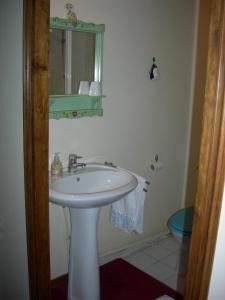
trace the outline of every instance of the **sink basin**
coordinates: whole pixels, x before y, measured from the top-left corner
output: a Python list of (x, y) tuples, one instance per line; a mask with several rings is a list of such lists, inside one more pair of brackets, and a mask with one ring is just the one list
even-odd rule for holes
[(64, 174), (64, 177), (57, 179), (50, 180), (49, 191), (49, 196), (51, 201), (59, 205), (77, 208), (86, 208), (97, 207), (109, 204), (119, 199), (134, 189), (137, 185), (137, 178), (129, 172), (121, 169), (103, 165), (91, 164), (93, 165), (88, 165), (84, 168), (79, 170), (74, 173), (68, 173)]
[(97, 225), (100, 207), (111, 203), (118, 200), (133, 190), (137, 186), (138, 182), (135, 176), (128, 171), (108, 166), (97, 164), (88, 164), (85, 168), (77, 170), (75, 173), (65, 173), (62, 178), (54, 179), (50, 178), (49, 187), (49, 195), (50, 201), (56, 204), (69, 207), (71, 224), (70, 252), (69, 267), (68, 300), (100, 300), (100, 282), (98, 260), (97, 233)]

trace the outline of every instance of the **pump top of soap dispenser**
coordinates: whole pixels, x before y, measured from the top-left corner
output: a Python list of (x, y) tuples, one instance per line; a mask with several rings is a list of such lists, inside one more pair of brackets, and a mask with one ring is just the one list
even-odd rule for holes
[(53, 161), (60, 161), (60, 160), (59, 156), (60, 152), (56, 152), (54, 155), (54, 157)]

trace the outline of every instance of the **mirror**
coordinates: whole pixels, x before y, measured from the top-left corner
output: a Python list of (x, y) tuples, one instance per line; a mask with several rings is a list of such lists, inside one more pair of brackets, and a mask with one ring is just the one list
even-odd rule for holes
[[(78, 94), (79, 81), (94, 81), (95, 55), (95, 33), (87, 32), (78, 32), (74, 31), (66, 32), (65, 30), (57, 29), (52, 29), (50, 32), (50, 61), (49, 68), (50, 72), (49, 81), (49, 94), (53, 95), (72, 94)], [(68, 80), (66, 83), (66, 79)]]
[(72, 95), (78, 94), (78, 90), (80, 81), (101, 81), (102, 71), (102, 49), (104, 26), (103, 24), (97, 25), (80, 21), (75, 26), (71, 20), (56, 18), (51, 18), (50, 39), (49, 79), (49, 95)]

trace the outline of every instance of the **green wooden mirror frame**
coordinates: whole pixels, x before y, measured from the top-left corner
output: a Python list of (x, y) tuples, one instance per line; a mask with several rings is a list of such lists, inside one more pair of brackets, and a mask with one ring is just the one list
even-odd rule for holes
[[(70, 95), (49, 95), (49, 119), (54, 119), (67, 118), (71, 119), (89, 116), (103, 116), (102, 101), (103, 96), (96, 96), (82, 95), (72, 94)], [(88, 32), (95, 33), (95, 59), (94, 76), (94, 80), (97, 81), (102, 82), (102, 75), (103, 53), (103, 37), (105, 29), (105, 24), (100, 24), (88, 23), (80, 20), (79, 19), (75, 25), (71, 19), (64, 19), (56, 17), (52, 17), (50, 20), (50, 29), (59, 29), (76, 31), (83, 32)]]

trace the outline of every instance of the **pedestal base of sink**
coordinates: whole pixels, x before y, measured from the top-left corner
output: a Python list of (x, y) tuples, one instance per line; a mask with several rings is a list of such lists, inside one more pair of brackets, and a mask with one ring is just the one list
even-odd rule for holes
[(99, 208), (86, 208), (82, 209), (74, 208), (70, 208), (71, 226), (70, 256), (69, 261), (69, 277), (68, 296), (68, 300), (100, 300), (100, 290), (99, 269), (98, 258), (97, 235), (97, 225), (99, 214)]
[(72, 228), (71, 233), (70, 258), (69, 265), (69, 275), (68, 300), (100, 300), (100, 291), (97, 243), (97, 225), (100, 206), (108, 205), (120, 199), (129, 193), (137, 186), (138, 182), (137, 178), (128, 171), (113, 166), (109, 166), (98, 164), (87, 164), (85, 168), (74, 173), (64, 173), (64, 176), (56, 179), (51, 179), (49, 186), (49, 195), (50, 201), (56, 204), (69, 207), (70, 211)]

